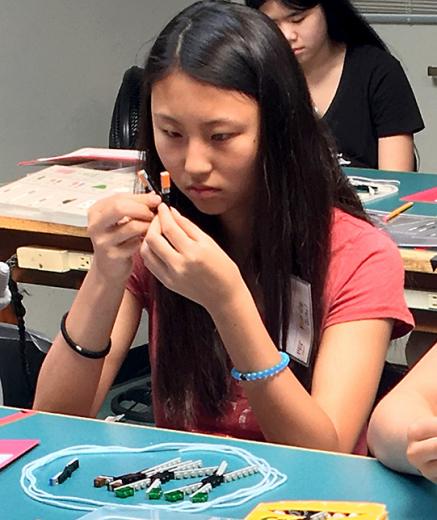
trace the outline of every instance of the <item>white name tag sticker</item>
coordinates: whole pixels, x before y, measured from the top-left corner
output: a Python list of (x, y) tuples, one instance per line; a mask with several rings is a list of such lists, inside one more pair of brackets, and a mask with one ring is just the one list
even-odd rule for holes
[(293, 276), (291, 280), (292, 301), (291, 305), (289, 325), (286, 344), (286, 351), (293, 359), (305, 366), (309, 365), (313, 341), (313, 320), (311, 286), (309, 283)]

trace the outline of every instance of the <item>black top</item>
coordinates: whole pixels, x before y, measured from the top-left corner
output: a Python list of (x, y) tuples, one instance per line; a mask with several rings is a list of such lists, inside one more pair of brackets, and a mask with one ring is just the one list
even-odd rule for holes
[(333, 100), (323, 118), (333, 133), (337, 143), (338, 152), (345, 161), (350, 161), (350, 166), (378, 168), (378, 138), (401, 134), (410, 134), (423, 130), (424, 124), (412, 90), (407, 78), (398, 60), (389, 53), (370, 45), (347, 48), (343, 70), (339, 85)]

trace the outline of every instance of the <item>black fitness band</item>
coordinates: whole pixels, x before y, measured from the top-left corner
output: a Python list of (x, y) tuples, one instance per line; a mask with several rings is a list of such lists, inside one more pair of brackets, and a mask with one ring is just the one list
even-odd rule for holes
[(111, 340), (110, 338), (107, 345), (104, 350), (98, 351), (93, 351), (85, 348), (75, 343), (71, 338), (68, 333), (66, 329), (66, 321), (68, 314), (68, 312), (63, 315), (61, 322), (61, 332), (64, 339), (68, 346), (73, 350), (82, 356), (93, 359), (97, 359), (105, 357), (109, 352), (111, 348)]

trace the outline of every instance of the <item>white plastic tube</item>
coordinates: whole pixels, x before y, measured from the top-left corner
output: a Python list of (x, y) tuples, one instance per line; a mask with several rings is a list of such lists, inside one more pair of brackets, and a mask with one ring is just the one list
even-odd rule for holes
[(8, 306), (11, 300), (11, 294), (8, 285), (10, 272), (9, 267), (5, 262), (0, 262), (0, 310)]

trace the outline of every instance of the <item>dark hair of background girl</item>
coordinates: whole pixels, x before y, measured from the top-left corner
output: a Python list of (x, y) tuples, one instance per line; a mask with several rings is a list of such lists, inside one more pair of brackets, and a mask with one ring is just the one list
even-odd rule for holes
[[(220, 88), (235, 90), (256, 100), (260, 108), (260, 142), (257, 173), (253, 181), (257, 187), (257, 210), (254, 216), (252, 235), (252, 247), (248, 254), (250, 269), (258, 281), (263, 300), (265, 326), (275, 344), (284, 350), (292, 299), (290, 292), (290, 275), (295, 275), (311, 283), (312, 289), (315, 338), (309, 369), (292, 362), (292, 369), (305, 386), (310, 391), (314, 360), (317, 354), (323, 311), (323, 292), (329, 257), (332, 208), (336, 206), (365, 219), (360, 202), (339, 168), (321, 122), (315, 117), (304, 78), (285, 38), (273, 22), (259, 12), (241, 5), (220, 1), (207, 0), (195, 3), (180, 13), (165, 27), (152, 48), (145, 67), (143, 102), (140, 129), (139, 148), (144, 152), (143, 165), (156, 184), (163, 166), (155, 148), (151, 118), (151, 91), (153, 84), (174, 71), (182, 71), (197, 80)], [(173, 423), (182, 427), (195, 422), (195, 410), (214, 415), (221, 414), (230, 392), (229, 360), (211, 318), (204, 308), (169, 290), (155, 280), (153, 288), (158, 314), (158, 351), (156, 385), (153, 389)], [(226, 250), (220, 231), (219, 218), (202, 214), (173, 184), (171, 194), (172, 204), (209, 234)], [(239, 266), (244, 276), (246, 266)]]
[[(344, 43), (351, 46), (368, 44), (373, 45), (382, 49), (388, 51), (387, 47), (383, 41), (352, 4), (349, 0), (279, 0), (285, 7), (299, 11), (304, 11), (312, 8), (318, 5), (322, 7), (326, 18), (329, 37), (334, 41)], [(259, 9), (267, 0), (246, 0), (246, 5), (253, 8)]]

